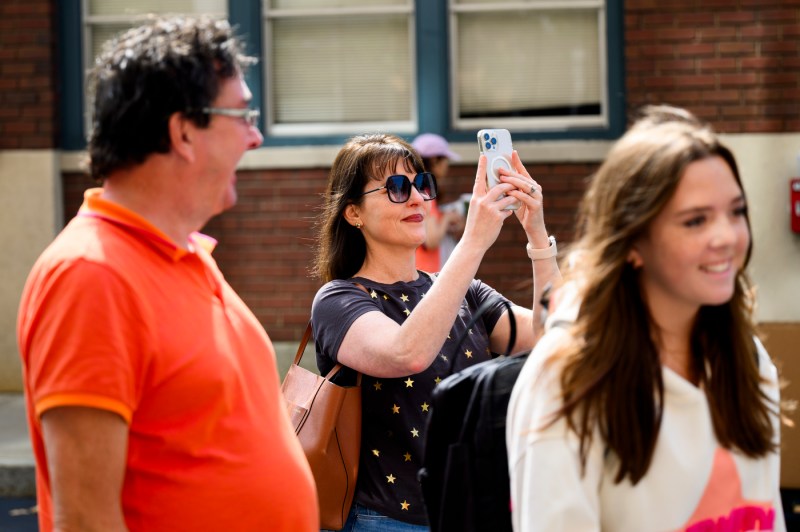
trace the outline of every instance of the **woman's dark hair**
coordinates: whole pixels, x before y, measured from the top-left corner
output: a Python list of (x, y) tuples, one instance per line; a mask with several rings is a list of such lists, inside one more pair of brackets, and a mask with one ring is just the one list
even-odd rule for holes
[(348, 223), (344, 217), (345, 208), (350, 204), (361, 205), (364, 188), (370, 180), (381, 180), (386, 173), (393, 173), (398, 162), (402, 160), (408, 171), (418, 173), (425, 171), (422, 160), (410, 144), (397, 136), (386, 134), (370, 134), (351, 138), (338, 153), (332, 165), (323, 203), (323, 209), (317, 224), (319, 232), (317, 252), (313, 269), (313, 273), (325, 282), (335, 279), (346, 279), (351, 277), (360, 269), (366, 255), (366, 243), (361, 231)]
[[(652, 222), (671, 199), (688, 165), (710, 157), (721, 157), (730, 168), (744, 195), (735, 158), (709, 127), (684, 110), (666, 106), (646, 107), (644, 114), (615, 145), (593, 178), (579, 210), (579, 237), (566, 272), (579, 288), (582, 304), (573, 330), (576, 342), (555, 356), (566, 358), (561, 380), (564, 405), (559, 412), (579, 438), (581, 461), (585, 464), (594, 428), (598, 429), (604, 444), (619, 465), (615, 483), (628, 477), (634, 485), (643, 478), (651, 463), (661, 423), (664, 394), (662, 367), (655, 341), (652, 318), (641, 294), (637, 271), (627, 260), (634, 243), (646, 234)], [(752, 286), (745, 271), (752, 249), (752, 241), (742, 268), (737, 273), (732, 300), (722, 305), (701, 307), (690, 335), (692, 373), (706, 394), (717, 439), (724, 448), (736, 448), (748, 457), (759, 457), (774, 450), (773, 429), (770, 419), (771, 404), (761, 388), (756, 349)]]
[(220, 82), (239, 74), (255, 60), (242, 54), (242, 43), (236, 39), (227, 21), (204, 18), (152, 18), (146, 23), (123, 33), (105, 43), (90, 75), (94, 107), (91, 133), (88, 146), (91, 177), (101, 182), (116, 170), (142, 163), (150, 153), (167, 153), (170, 148), (168, 122), (172, 113), (182, 113), (201, 128), (208, 125), (210, 117), (201, 110), (210, 106), (219, 93)]

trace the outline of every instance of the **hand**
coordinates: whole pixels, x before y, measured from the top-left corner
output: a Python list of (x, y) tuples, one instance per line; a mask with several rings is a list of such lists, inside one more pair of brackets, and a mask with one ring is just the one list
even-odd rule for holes
[(487, 160), (485, 155), (480, 155), (471, 201), (466, 220), (462, 242), (477, 245), (483, 251), (487, 250), (495, 241), (505, 219), (509, 217), (513, 211), (503, 209), (514, 203), (514, 198), (509, 195), (503, 196), (514, 189), (514, 184), (501, 183), (487, 190), (486, 185), (486, 168)]
[(544, 222), (543, 207), (543, 189), (530, 175), (522, 163), (516, 150), (512, 154), (512, 165), (514, 171), (499, 168), (500, 182), (511, 185), (515, 187), (506, 194), (520, 201), (521, 205), (515, 212), (523, 227), (529, 242), (536, 248), (548, 247), (548, 237)]

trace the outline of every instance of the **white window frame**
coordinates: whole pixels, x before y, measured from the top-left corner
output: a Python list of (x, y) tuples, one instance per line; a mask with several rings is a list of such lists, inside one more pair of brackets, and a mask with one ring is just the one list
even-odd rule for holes
[[(262, 57), (264, 58), (263, 81), (266, 108), (265, 119), (265, 133), (271, 137), (311, 137), (331, 135), (348, 135), (362, 133), (366, 131), (390, 131), (402, 134), (412, 134), (418, 130), (417, 74), (415, 11), (415, 0), (407, 0), (406, 5), (390, 6), (367, 6), (332, 8), (294, 9), (274, 9), (270, 7), (270, 0), (264, 0), (262, 4)], [(269, 70), (271, 66), (266, 58), (271, 56), (270, 50), (272, 42), (271, 21), (282, 18), (321, 17), (339, 17), (372, 15), (377, 16), (388, 14), (399, 14), (408, 16), (409, 26), (408, 38), (411, 82), (409, 119), (400, 121), (340, 122), (323, 122), (308, 124), (287, 124), (275, 123), (275, 91), (272, 84), (274, 76)]]
[[(453, 0), (449, 0), (450, 43), (449, 50), (450, 78), (450, 105), (451, 127), (455, 130), (472, 130), (484, 127), (489, 123), (496, 127), (518, 130), (547, 131), (559, 131), (578, 128), (609, 127), (609, 107), (606, 21), (607, 13), (605, 0), (550, 0), (477, 4), (456, 4)], [(511, 11), (546, 11), (559, 10), (584, 9), (598, 9), (598, 55), (597, 59), (601, 77), (600, 88), (601, 114), (593, 116), (509, 117), (459, 118), (459, 96), (457, 78), (458, 38), (458, 14), (471, 13)]]

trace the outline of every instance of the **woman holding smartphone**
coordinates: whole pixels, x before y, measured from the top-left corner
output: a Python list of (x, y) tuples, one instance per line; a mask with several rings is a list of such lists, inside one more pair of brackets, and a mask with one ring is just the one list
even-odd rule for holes
[(580, 210), (579, 235), (554, 312), (548, 319), (548, 330), (530, 356), (515, 385), (509, 406), (507, 428), (514, 530), (691, 530), (785, 530), (779, 488), (779, 389), (776, 369), (757, 337), (752, 314), (753, 292), (745, 270), (752, 247), (746, 200), (734, 157), (709, 128), (683, 109), (653, 106), (617, 143), (591, 181)]
[[(396, 136), (379, 134), (354, 137), (338, 153), (331, 170), (320, 227), (316, 272), (326, 282), (313, 301), (312, 323), (315, 336), (318, 368), (324, 375), (338, 362), (362, 375), (362, 440), (359, 472), (354, 503), (344, 530), (427, 530), (427, 519), (417, 473), (421, 464), (430, 397), (435, 385), (450, 374), (451, 361), (455, 371), (485, 360), (507, 346), (511, 322), (501, 294), (474, 278), (483, 256), (496, 239), (505, 220), (512, 214), (503, 208), (517, 199), (524, 205), (516, 214), (525, 230), (531, 248), (533, 285), (532, 301), (537, 300), (544, 285), (558, 276), (554, 243), (547, 237), (542, 210), (542, 192), (515, 154), (513, 158), (514, 171), (503, 172), (502, 183), (488, 191), (485, 184), (485, 157), (480, 159), (464, 234), (436, 279), (416, 269), (415, 251), (426, 238), (425, 217), (429, 215), (429, 201), (436, 198), (436, 178), (426, 171), (419, 156), (409, 144)], [(538, 336), (533, 311), (513, 305), (518, 334), (514, 350), (530, 350)], [(491, 308), (475, 323), (457, 353), (455, 344), (479, 306), (488, 300)]]

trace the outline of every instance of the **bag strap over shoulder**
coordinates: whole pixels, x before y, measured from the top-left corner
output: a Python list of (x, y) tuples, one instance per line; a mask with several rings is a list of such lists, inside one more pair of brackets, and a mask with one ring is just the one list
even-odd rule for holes
[(293, 362), (293, 364), (298, 365), (304, 353), (307, 344), (312, 334), (312, 329), (311, 320), (309, 320), (306, 330), (301, 340)]
[[(298, 365), (303, 356), (307, 344), (312, 335), (312, 327), (310, 319), (309, 321), (306, 330), (302, 338), (293, 362), (293, 365)], [(324, 377), (326, 380), (330, 380), (344, 367), (341, 363), (337, 363)], [(360, 385), (362, 374), (357, 371), (357, 385)]]

